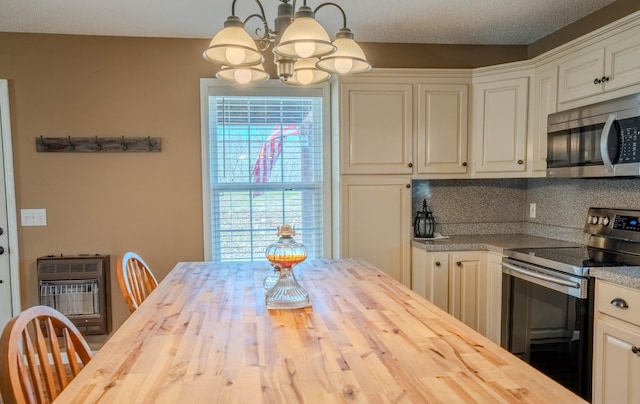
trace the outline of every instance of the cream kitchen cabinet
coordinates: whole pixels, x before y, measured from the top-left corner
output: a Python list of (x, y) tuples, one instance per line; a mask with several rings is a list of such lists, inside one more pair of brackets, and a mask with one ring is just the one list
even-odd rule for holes
[(593, 370), (593, 386), (592, 403), (640, 403), (640, 386), (638, 382), (640, 378), (640, 290), (628, 288), (603, 281), (596, 280), (595, 303), (594, 357)]
[(340, 190), (340, 257), (362, 258), (410, 288), (411, 279), (410, 275), (411, 267), (410, 249), (411, 225), (411, 182), (406, 176), (377, 175), (365, 176), (352, 175), (342, 176)]
[(422, 248), (416, 247), (412, 247), (412, 289), (445, 311), (449, 312), (449, 253), (445, 252), (427, 252)]
[(520, 177), (525, 176), (527, 169), (527, 143), (529, 104), (529, 84), (532, 74), (527, 70), (519, 76), (505, 72), (497, 72), (474, 81), (473, 122), (473, 156), (472, 177)]
[(449, 313), (474, 329), (484, 334), (486, 330), (487, 306), (486, 300), (487, 296), (486, 252), (478, 251), (438, 252), (425, 252), (413, 246), (413, 266), (412, 270), (413, 290), (424, 296), (428, 300)]
[[(640, 84), (640, 27), (636, 27), (603, 40), (593, 45), (577, 51), (565, 58), (559, 65), (558, 90), (558, 101), (560, 105), (604, 93), (627, 88)], [(584, 104), (590, 103), (599, 100), (584, 100)], [(574, 103), (566, 106), (568, 108), (578, 105)]]
[(487, 284), (486, 293), (487, 297), (486, 302), (487, 311), (486, 320), (486, 329), (485, 336), (497, 344), (500, 344), (501, 334), (502, 298), (502, 261), (503, 255), (495, 252), (487, 252)]
[(468, 172), (468, 110), (469, 84), (460, 84), (420, 83), (417, 87), (418, 96), (417, 109), (418, 126), (417, 131), (417, 161), (416, 174), (433, 174), (437, 175), (452, 174), (449, 178), (460, 175), (465, 176)]
[(347, 82), (340, 85), (340, 158), (341, 174), (404, 174), (411, 175), (413, 171), (413, 156), (414, 116), (413, 104), (414, 94), (412, 84), (392, 83), (382, 79), (372, 80), (365, 82)]
[(547, 160), (547, 119), (549, 114), (557, 112), (557, 94), (558, 66), (546, 67), (536, 71), (533, 86), (533, 126), (531, 134), (529, 138), (529, 146), (532, 151), (532, 170), (533, 176), (546, 176)]
[(471, 70), (453, 69), (442, 70), (432, 69), (379, 69), (362, 77), (346, 77), (339, 80), (339, 116), (340, 174), (384, 174), (431, 175), (435, 178), (466, 178), (468, 171), (468, 115), (469, 91), (471, 83)]

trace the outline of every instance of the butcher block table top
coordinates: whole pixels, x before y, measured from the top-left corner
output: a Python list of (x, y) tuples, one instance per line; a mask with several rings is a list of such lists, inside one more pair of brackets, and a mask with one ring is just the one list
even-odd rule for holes
[(331, 403), (366, 402), (378, 403), (477, 402), (489, 403), (510, 402), (561, 403), (583, 402), (580, 398), (366, 262), (348, 259), (306, 261), (295, 269), (297, 278), (310, 294), (311, 307), (293, 310), (268, 310), (265, 305), (262, 281), (269, 269), (268, 262), (238, 263), (183, 262), (177, 265), (140, 307), (114, 334), (82, 372), (65, 389), (56, 402), (73, 403)]

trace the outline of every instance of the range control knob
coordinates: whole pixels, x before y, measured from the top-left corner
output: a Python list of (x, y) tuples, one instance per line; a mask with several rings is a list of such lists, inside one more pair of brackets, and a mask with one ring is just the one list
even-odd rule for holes
[(600, 221), (600, 222), (603, 226), (607, 226), (610, 222), (610, 218), (608, 217), (602, 217)]
[(588, 221), (590, 221), (588, 222), (595, 225), (598, 224), (599, 219), (598, 216), (591, 216)]

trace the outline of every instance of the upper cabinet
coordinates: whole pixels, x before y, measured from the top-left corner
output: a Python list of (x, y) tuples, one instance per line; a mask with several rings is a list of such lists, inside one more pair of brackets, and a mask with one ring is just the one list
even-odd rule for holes
[(640, 27), (633, 27), (571, 53), (561, 59), (559, 65), (558, 90), (558, 101), (562, 110), (599, 101), (606, 97), (605, 93), (618, 91), (610, 97), (623, 95), (640, 90), (640, 73)]
[(412, 174), (413, 114), (413, 88), (412, 84), (390, 83), (381, 80), (364, 83), (342, 83), (340, 99), (341, 118), (340, 122), (341, 174)]
[(418, 121), (417, 140), (417, 174), (467, 174), (468, 168), (467, 144), (468, 140), (468, 108), (469, 86), (465, 84), (448, 84), (420, 83), (417, 88), (418, 94), (418, 100), (417, 117)]
[(558, 66), (545, 66), (536, 70), (533, 85), (533, 94), (531, 98), (533, 103), (533, 108), (532, 121), (533, 125), (531, 135), (529, 138), (529, 146), (532, 152), (532, 161), (533, 176), (546, 176), (547, 144), (547, 119), (549, 114), (557, 112), (557, 88)]
[(439, 176), (467, 177), (468, 111), (471, 71), (449, 70), (444, 74), (438, 70), (424, 70), (419, 73), (411, 73), (411, 69), (381, 69), (365, 76), (341, 78), (339, 96), (340, 122), (340, 174), (401, 174), (412, 175), (431, 174)]
[(527, 169), (526, 157), (527, 153), (528, 115), (529, 103), (529, 82), (532, 74), (526, 70), (522, 72), (511, 73), (507, 72), (499, 72), (480, 78), (474, 86), (473, 139), (473, 165), (472, 170), (478, 177), (487, 175), (494, 177), (523, 176)]

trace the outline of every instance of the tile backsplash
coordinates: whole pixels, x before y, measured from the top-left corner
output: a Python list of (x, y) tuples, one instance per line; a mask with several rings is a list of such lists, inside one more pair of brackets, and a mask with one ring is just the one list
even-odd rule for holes
[[(521, 233), (581, 243), (586, 242), (588, 237), (582, 230), (589, 207), (603, 207), (633, 209), (640, 209), (640, 178), (631, 177), (625, 178), (590, 179), (483, 179), (461, 180), (417, 180), (413, 182), (412, 192), (413, 214), (421, 208), (423, 199), (425, 199), (436, 220), (436, 231), (445, 235), (466, 234), (498, 234)], [(536, 203), (536, 218), (529, 218), (529, 203)]]

